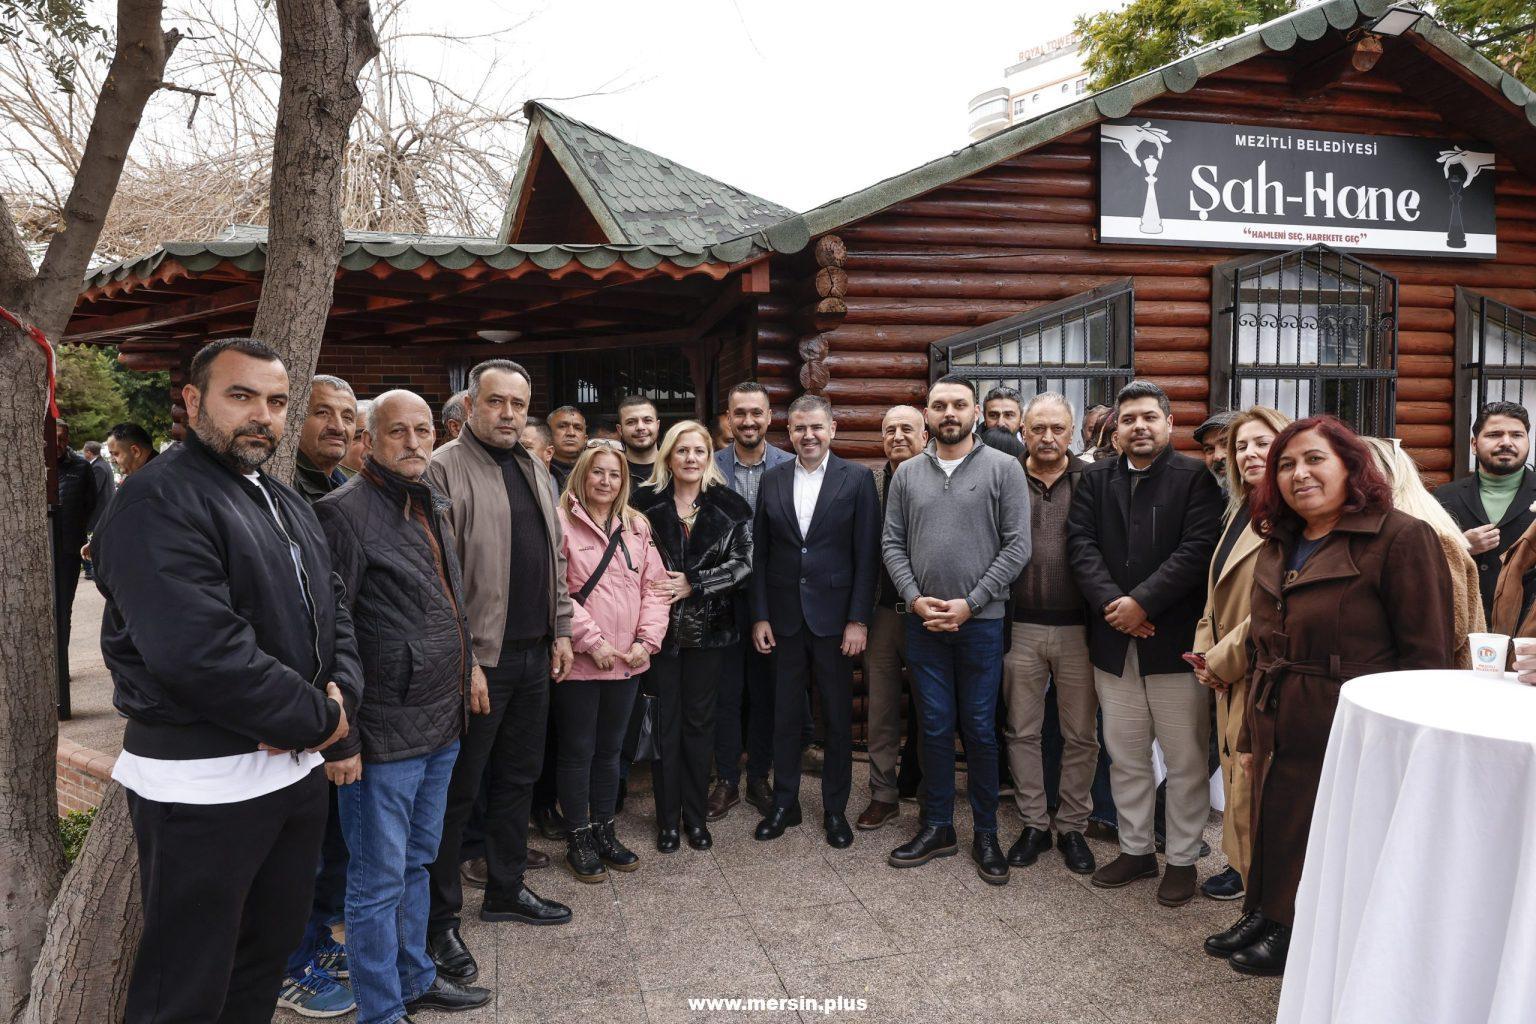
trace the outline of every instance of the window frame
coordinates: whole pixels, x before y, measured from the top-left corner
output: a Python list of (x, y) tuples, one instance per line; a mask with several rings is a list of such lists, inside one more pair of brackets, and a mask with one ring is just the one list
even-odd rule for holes
[[(1134, 281), (1130, 276), (936, 341), (929, 346), (930, 385), (947, 374), (965, 375), (979, 385), (998, 382), (1034, 380), (1039, 391), (1053, 390), (1052, 382), (1079, 380), (1109, 380), (1112, 392), (1134, 379)], [(1035, 326), (1041, 334), (1053, 323), (1067, 323), (1076, 314), (1084, 319), (1101, 308), (1109, 309), (1110, 324), (1106, 341), (1107, 358), (1104, 365), (1082, 363), (957, 366), (953, 363), (954, 350), (965, 345), (978, 346), (1013, 335), (1026, 334)], [(978, 401), (989, 388), (978, 386)], [(1078, 417), (1086, 410), (1076, 409)]]
[[(1294, 380), (1310, 383), (1311, 414), (1343, 412), (1328, 409), (1325, 398), (1318, 397), (1328, 382), (1343, 381), (1380, 382), (1380, 391), (1371, 397), (1380, 410), (1379, 419), (1369, 424), (1352, 424), (1363, 431), (1391, 437), (1395, 429), (1396, 387), (1399, 370), (1400, 284), (1395, 275), (1331, 247), (1319, 244), (1281, 252), (1268, 251), (1250, 252), (1212, 266), (1211, 290), (1209, 410), (1241, 408), (1240, 386), (1243, 380), (1277, 381)], [(1320, 270), (1325, 269), (1324, 260), (1333, 260), (1339, 268), (1349, 265), (1362, 275), (1375, 276), (1375, 291), (1391, 290), (1389, 300), (1374, 303), (1378, 313), (1371, 331), (1376, 334), (1377, 364), (1368, 366), (1321, 362), (1305, 363), (1254, 362), (1235, 366), (1238, 321), (1243, 314), (1239, 304), (1239, 282), (1247, 272), (1261, 274), (1260, 265), (1272, 263), (1282, 271), (1287, 260), (1304, 260), (1315, 252)]]
[[(1487, 312), (1495, 307), (1504, 313), (1502, 325), (1507, 333), (1512, 316), (1522, 321), (1519, 333), (1536, 341), (1536, 312), (1527, 311), (1459, 285), (1455, 289), (1454, 399), (1451, 448), (1453, 453), (1452, 479), (1459, 479), (1472, 473), (1471, 426), (1475, 413), (1487, 402), (1484, 330), (1488, 321)], [(1530, 363), (1517, 366), (1501, 364), (1494, 379), (1531, 381), (1536, 384), (1536, 359)]]

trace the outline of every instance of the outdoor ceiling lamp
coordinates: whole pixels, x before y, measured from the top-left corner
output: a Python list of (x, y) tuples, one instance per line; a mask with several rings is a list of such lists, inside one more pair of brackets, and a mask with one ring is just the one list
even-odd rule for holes
[(1400, 4), (1390, 8), (1367, 27), (1367, 31), (1375, 35), (1397, 37), (1415, 26), (1424, 15), (1423, 11), (1410, 5)]
[(509, 330), (482, 330), (477, 332), (478, 337), (485, 341), (495, 344), (502, 344), (511, 342), (520, 338), (522, 332)]

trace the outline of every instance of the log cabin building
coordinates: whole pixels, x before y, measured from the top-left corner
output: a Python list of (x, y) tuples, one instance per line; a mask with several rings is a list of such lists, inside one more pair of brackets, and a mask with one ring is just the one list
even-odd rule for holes
[[(842, 454), (877, 460), (879, 418), (892, 403), (920, 403), (930, 379), (950, 371), (1022, 390), (1062, 389), (1079, 405), (1107, 400), (1132, 375), (1156, 380), (1171, 396), (1180, 444), (1210, 411), (1265, 401), (1293, 414), (1332, 410), (1367, 432), (1399, 436), (1434, 484), (1466, 471), (1469, 421), (1477, 401), (1505, 397), (1536, 407), (1536, 94), (1419, 12), (1377, 0), (1330, 0), (1275, 20), (819, 208), (796, 214), (533, 103), (527, 139), (498, 239), (348, 233), (319, 368), (351, 380), (363, 397), (403, 385), (439, 403), (460, 386), (474, 361), (496, 355), (520, 360), (534, 373), (536, 412), (566, 403), (603, 413), (631, 390), (652, 395), (665, 418), (714, 415), (731, 385), (753, 377), (766, 385), (779, 410), (804, 391), (824, 394), (835, 406)], [(91, 274), (64, 340), (114, 344), (128, 367), (171, 370), (178, 385), (192, 351), (208, 339), (248, 332), (261, 284), (265, 233), (238, 227), (215, 241), (176, 242)]]

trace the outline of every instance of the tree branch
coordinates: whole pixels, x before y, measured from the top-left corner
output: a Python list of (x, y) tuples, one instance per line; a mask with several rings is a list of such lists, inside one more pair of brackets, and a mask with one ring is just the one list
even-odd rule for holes
[(12, 309), (19, 307), (33, 278), (32, 264), (10, 211), (8, 201), (4, 195), (0, 195), (0, 304)]

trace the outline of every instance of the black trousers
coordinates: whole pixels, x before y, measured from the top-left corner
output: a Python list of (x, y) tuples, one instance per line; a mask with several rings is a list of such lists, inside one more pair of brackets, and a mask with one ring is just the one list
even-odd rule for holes
[(724, 649), (687, 648), (675, 653), (657, 655), (647, 676), (647, 685), (658, 700), (658, 720), (661, 757), (652, 769), (658, 829), (677, 828), (679, 820), (690, 826), (705, 826), (709, 766), (714, 739), (717, 690)]
[(156, 802), (127, 793), (138, 851), (144, 927), (127, 994), (126, 1024), (256, 1024), (271, 1021), (286, 958), (300, 938), (311, 903), (316, 864), (327, 818), (327, 781), (318, 766), (302, 780), (270, 794), (237, 803), (206, 805)]
[(510, 898), (521, 887), (525, 870), (532, 790), (543, 763), (545, 730), (550, 698), (550, 654), (547, 642), (521, 650), (503, 649), (497, 667), (485, 669), (491, 708), (489, 715), (472, 715), (450, 780), (438, 857), (429, 868), (431, 893), (430, 934), (458, 925), (463, 898), (459, 870), (462, 834), (481, 788), (482, 776), (488, 776), (488, 799), (484, 818), (485, 852), (488, 870), (487, 898)]
[(553, 809), (556, 805), (557, 795), (557, 752), (559, 748), (557, 714), (550, 713), (546, 727), (544, 757), (539, 777), (536, 781), (533, 792), (531, 806), (535, 810)]
[(82, 535), (77, 542), (72, 538), (64, 538), (60, 541), (61, 549), (54, 551), (54, 582), (56, 642), (58, 673), (61, 680), (70, 678), (69, 652), (72, 618), (72, 609), (77, 590), (82, 563), (78, 552), (85, 539)]
[(612, 819), (618, 789), (620, 753), (637, 691), (635, 678), (614, 680), (569, 680), (555, 685), (552, 718), (558, 719), (560, 743), (557, 756), (557, 786), (561, 813), (572, 829)]
[(776, 645), (773, 656), (775, 672), (774, 799), (776, 807), (789, 807), (798, 805), (803, 731), (808, 722), (807, 684), (812, 682), (820, 693), (825, 753), (822, 781), (824, 813), (846, 814), (851, 785), (851, 718), (853, 661), (841, 653), (842, 635), (823, 637), (814, 635), (807, 627), (790, 636), (775, 635)]

